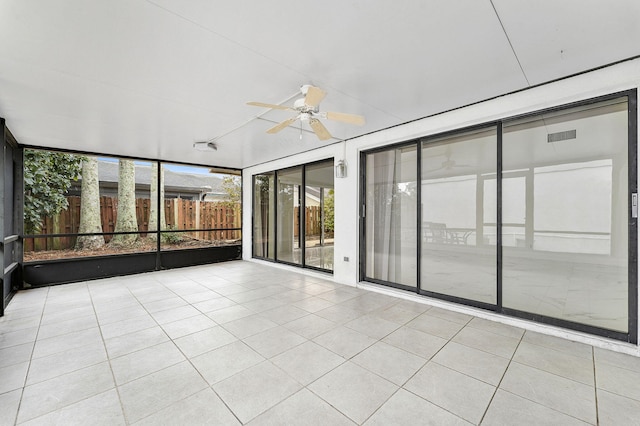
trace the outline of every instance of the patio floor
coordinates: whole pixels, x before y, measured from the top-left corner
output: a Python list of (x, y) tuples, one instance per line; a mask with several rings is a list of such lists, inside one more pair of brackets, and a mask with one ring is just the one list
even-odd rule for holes
[(275, 424), (326, 425), (506, 424), (582, 424), (623, 425), (640, 423), (640, 359), (406, 300), (400, 299), (253, 262), (239, 261), (29, 290), (17, 293), (0, 322), (0, 424), (118, 425)]

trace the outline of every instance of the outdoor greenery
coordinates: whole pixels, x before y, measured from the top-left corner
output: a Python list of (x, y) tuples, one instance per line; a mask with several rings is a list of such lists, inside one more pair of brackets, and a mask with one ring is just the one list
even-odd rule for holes
[[(174, 232), (162, 232), (161, 235), (161, 239), (162, 243), (169, 244), (178, 244), (184, 240), (182, 233)], [(169, 230), (175, 230), (178, 229), (174, 226), (167, 226), (166, 229)]]
[(71, 154), (27, 149), (24, 152), (24, 226), (26, 234), (34, 234), (40, 231), (45, 216), (54, 216), (67, 207), (68, 203), (65, 194), (71, 186), (73, 181), (77, 181), (81, 174), (83, 157)]
[(241, 199), (241, 178), (238, 176), (233, 176), (229, 175), (224, 177), (222, 181), (222, 189), (228, 197), (228, 203), (234, 204), (236, 203), (240, 203)]
[(327, 196), (325, 196), (324, 201), (324, 227), (325, 231), (332, 232), (334, 231), (334, 213), (335, 197), (334, 190), (330, 189)]

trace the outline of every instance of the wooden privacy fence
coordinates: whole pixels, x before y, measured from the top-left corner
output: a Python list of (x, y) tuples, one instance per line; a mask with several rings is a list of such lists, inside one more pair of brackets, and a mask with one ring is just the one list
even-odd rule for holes
[[(322, 223), (322, 214), (320, 206), (309, 206), (305, 208), (305, 234), (307, 237), (312, 236), (316, 236), (320, 235), (321, 231)], [(294, 212), (294, 237), (298, 236), (300, 227), (299, 226), (299, 217), (300, 219), (299, 211), (300, 207), (295, 207)]]
[[(208, 241), (227, 240), (237, 240), (241, 238), (241, 230), (228, 230), (228, 228), (241, 228), (241, 209), (239, 204), (193, 200), (177, 199), (166, 199), (164, 202), (166, 229), (190, 231), (189, 237)], [(67, 197), (68, 207), (56, 216), (44, 218), (40, 234), (74, 234), (79, 232), (80, 214), (80, 197), (76, 196)], [(76, 240), (75, 235), (61, 237), (49, 238), (25, 238), (24, 245), (24, 251), (58, 250), (73, 248)], [(103, 232), (115, 232), (118, 199), (114, 197), (108, 197), (102, 196), (100, 200), (100, 213)], [(149, 219), (151, 210), (150, 199), (137, 198), (136, 203), (136, 215), (139, 232), (148, 231)], [(215, 231), (198, 231), (198, 229), (220, 229)], [(109, 242), (112, 236), (105, 234), (105, 241)]]

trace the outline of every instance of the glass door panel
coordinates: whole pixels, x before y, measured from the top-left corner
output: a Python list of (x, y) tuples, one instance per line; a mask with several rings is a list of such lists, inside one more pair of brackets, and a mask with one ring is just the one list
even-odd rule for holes
[(366, 159), (366, 194), (365, 217), (366, 247), (365, 274), (367, 278), (416, 288), (417, 284), (417, 154), (416, 144), (405, 147), (367, 154)]
[(302, 167), (295, 167), (277, 172), (277, 216), (276, 220), (277, 236), (277, 260), (290, 263), (302, 264), (301, 251), (301, 240), (303, 237), (301, 214), (302, 176)]
[(273, 260), (275, 260), (275, 174), (272, 172), (254, 176), (253, 189), (254, 200), (253, 201), (253, 256)]
[[(495, 127), (447, 138), (422, 142), (421, 167), (421, 278), (420, 288), (427, 291), (492, 304), (497, 304), (495, 227), (497, 222), (495, 205), (496, 195), (495, 179), (497, 168), (497, 139)], [(492, 179), (493, 185), (487, 184)]]
[[(628, 332), (628, 135), (628, 111), (626, 98), (616, 100), (510, 122), (505, 125), (503, 141), (503, 165), (504, 177), (502, 195), (503, 220), (503, 307), (621, 332)], [(507, 179), (511, 172), (524, 177)]]
[(333, 161), (329, 161), (305, 166), (305, 213), (304, 217), (305, 227), (305, 266), (309, 266), (333, 271), (333, 261), (334, 257), (333, 244), (334, 192)]

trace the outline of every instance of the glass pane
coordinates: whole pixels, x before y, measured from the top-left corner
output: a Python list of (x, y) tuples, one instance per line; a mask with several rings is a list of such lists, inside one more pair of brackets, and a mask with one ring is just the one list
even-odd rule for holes
[[(217, 173), (206, 167), (179, 165), (163, 163), (160, 170), (161, 182), (161, 192), (160, 196), (164, 201), (164, 208), (161, 212), (161, 230), (226, 230), (237, 229), (241, 227), (241, 181), (239, 176)], [(156, 193), (157, 182), (154, 177), (152, 184), (151, 201), (157, 200)], [(157, 229), (157, 225), (153, 219), (149, 225), (151, 230)], [(157, 165), (153, 164), (152, 176), (157, 176)], [(155, 213), (156, 209), (155, 202), (151, 202), (150, 210)], [(208, 241), (204, 241), (204, 245), (208, 245)], [(158, 215), (152, 214), (152, 219)]]
[(305, 265), (331, 270), (333, 269), (333, 245), (334, 193), (333, 161), (321, 163), (306, 166), (305, 171), (305, 250)]
[(510, 212), (511, 217), (505, 215), (503, 233), (503, 302), (505, 307), (623, 332), (628, 332), (628, 238), (627, 215), (628, 179), (628, 136), (627, 103), (626, 98), (598, 104), (510, 123), (504, 128), (503, 149), (503, 167), (506, 174), (511, 171), (522, 176), (517, 180), (506, 179), (503, 183), (503, 214)]
[[(59, 152), (53, 152), (41, 150), (24, 149), (24, 233), (30, 235), (35, 235), (69, 233), (76, 233), (79, 225), (80, 213), (80, 184), (82, 176), (83, 156)], [(117, 179), (115, 185), (117, 189)]]
[(495, 205), (496, 195), (495, 176), (497, 168), (497, 144), (496, 131), (494, 128), (434, 141), (425, 141), (422, 145), (422, 177), (421, 181), (422, 219), (421, 289), (438, 293), (495, 304), (497, 295), (495, 231), (489, 228), (497, 222)]
[(525, 231), (526, 215), (526, 177), (503, 173), (502, 186), (503, 194), (509, 194), (509, 197), (503, 197), (502, 210), (502, 246), (523, 247), (527, 244)]
[(275, 190), (274, 173), (267, 173), (254, 176), (254, 183), (253, 192), (254, 196), (253, 207), (253, 256), (270, 259), (274, 260), (275, 248)]
[(302, 264), (301, 254), (301, 245), (300, 241), (302, 237), (300, 203), (302, 180), (302, 167), (297, 167), (277, 172), (278, 191), (277, 198), (277, 260), (291, 263)]
[(414, 287), (417, 283), (417, 183), (417, 156), (416, 145), (366, 155), (366, 277)]

